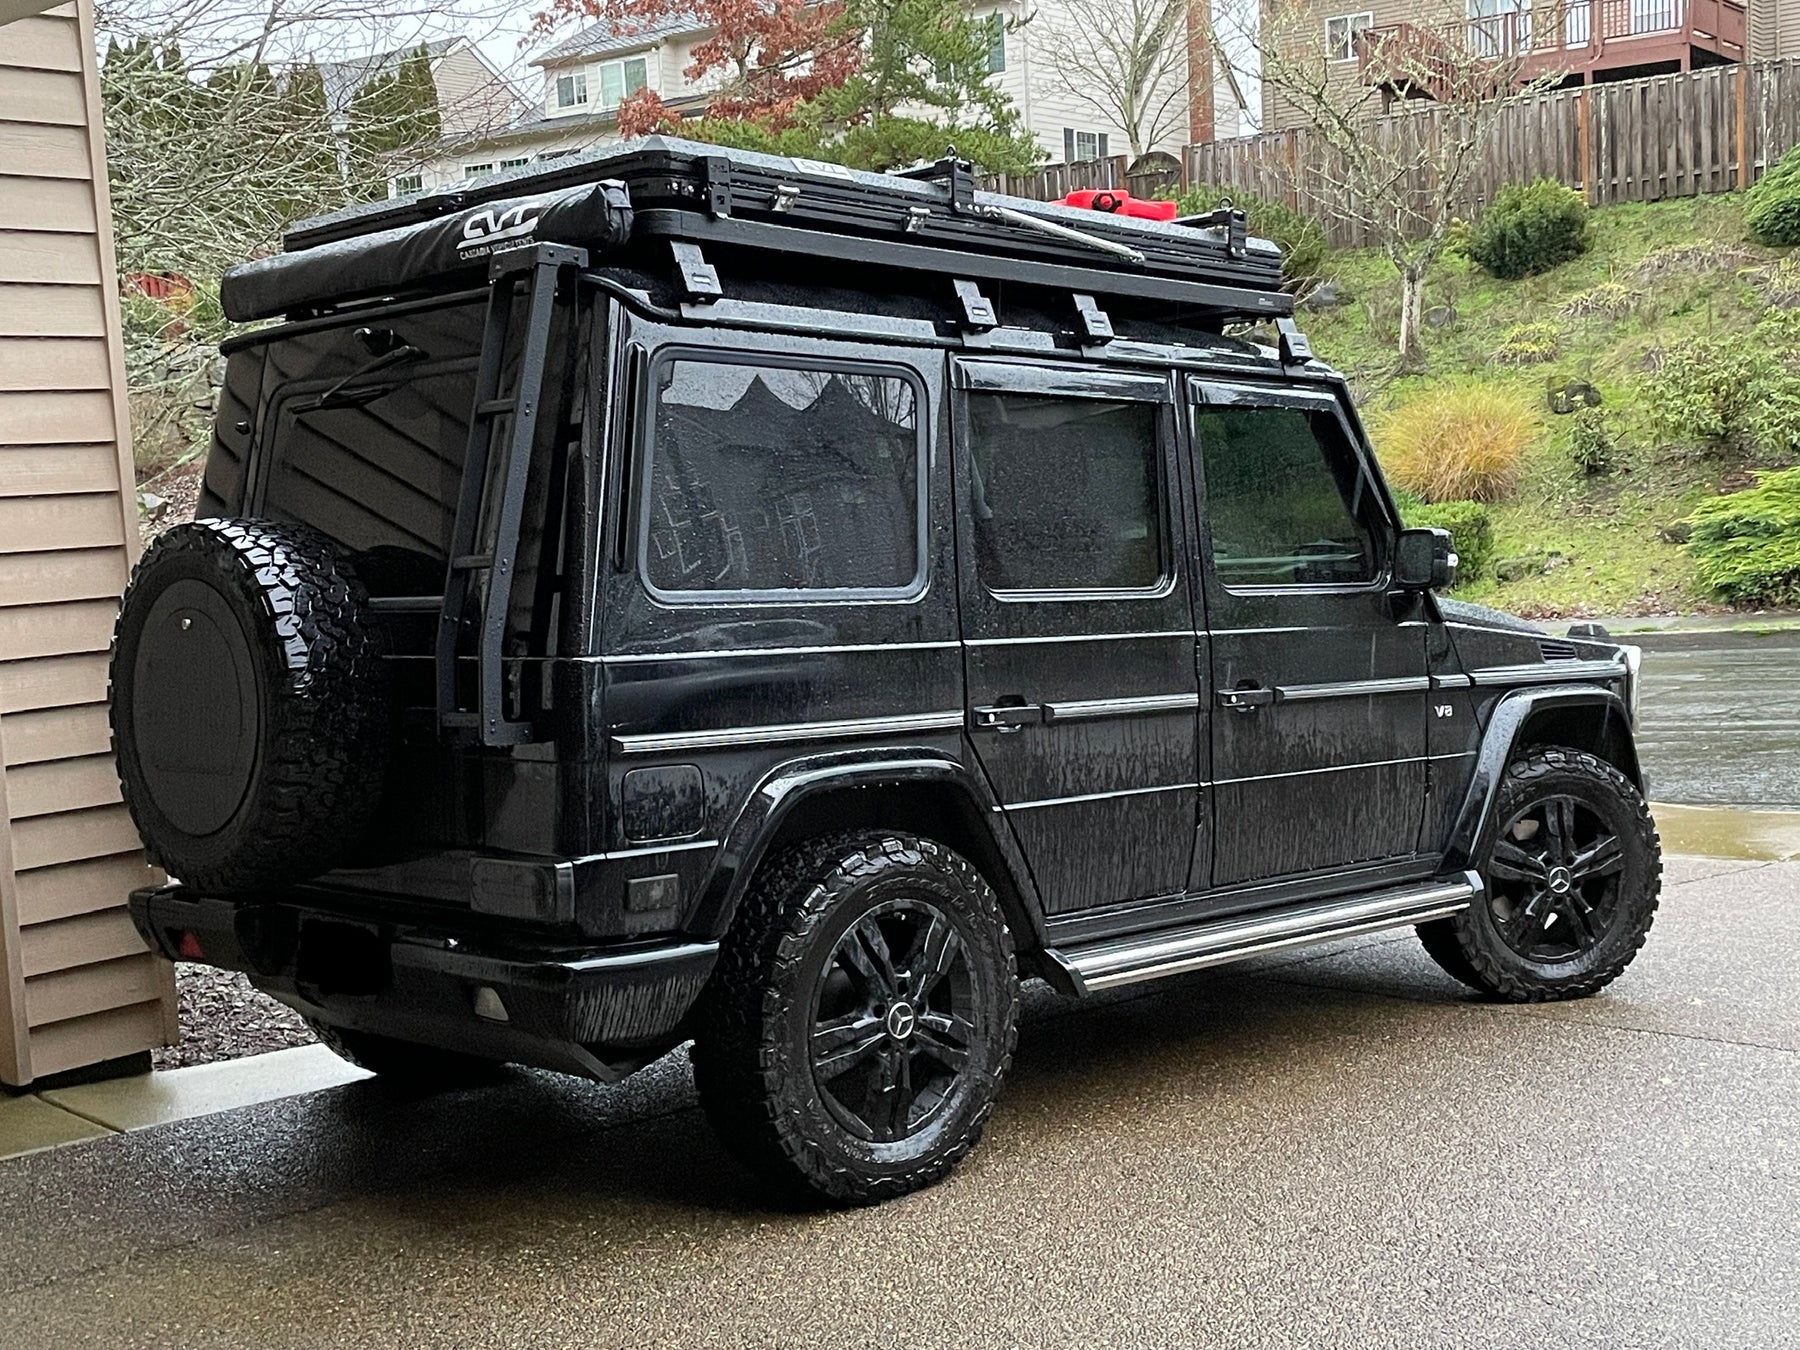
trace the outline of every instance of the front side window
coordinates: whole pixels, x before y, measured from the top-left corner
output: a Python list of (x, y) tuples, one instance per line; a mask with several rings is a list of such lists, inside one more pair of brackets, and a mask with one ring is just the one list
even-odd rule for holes
[(1283, 406), (1197, 405), (1194, 411), (1194, 440), (1199, 451), (1205, 486), (1206, 515), (1214, 568), (1223, 585), (1242, 586), (1368, 583), (1376, 579), (1382, 562), (1372, 521), (1380, 518), (1372, 484), (1333, 411)]
[(980, 579), (989, 591), (1142, 591), (1156, 586), (1163, 574), (1158, 425), (1159, 405), (1150, 402), (971, 391), (967, 404), (972, 471), (972, 513)]
[(922, 572), (923, 457), (920, 452), (919, 386), (909, 377), (889, 371), (681, 358), (658, 365), (644, 508), (643, 572), (652, 589), (661, 593), (784, 592), (832, 590), (899, 592), (915, 589)]
[[(1356, 36), (1373, 27), (1373, 14), (1368, 12), (1328, 18), (1326, 26), (1326, 42), (1328, 59), (1340, 61), (1354, 59), (1357, 55), (1355, 44)], [(1472, 0), (1473, 4), (1482, 0)]]

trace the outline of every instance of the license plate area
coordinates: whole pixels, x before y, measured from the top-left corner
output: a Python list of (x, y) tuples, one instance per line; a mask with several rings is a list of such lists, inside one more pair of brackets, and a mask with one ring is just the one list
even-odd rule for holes
[(324, 995), (372, 997), (385, 991), (393, 982), (390, 943), (378, 927), (329, 919), (314, 918), (301, 920), (295, 958), (295, 981), (298, 986), (314, 989)]

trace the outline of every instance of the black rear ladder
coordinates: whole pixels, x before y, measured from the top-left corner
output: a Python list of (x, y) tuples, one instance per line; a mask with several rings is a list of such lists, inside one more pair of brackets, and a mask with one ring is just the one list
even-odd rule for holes
[[(550, 243), (515, 247), (494, 254), (490, 261), (490, 295), (435, 649), (437, 725), (444, 738), (492, 746), (520, 744), (532, 738), (530, 722), (508, 720), (505, 710), (504, 644), (514, 582), (521, 523), (542, 401), (560, 278), (565, 270), (586, 267), (587, 251)], [(502, 395), (502, 382), (512, 337), (515, 302), (521, 290), (525, 293), (524, 335), (517, 382), (510, 396)], [(457, 677), (470, 631), (474, 634), (478, 671), (476, 708), (464, 707)], [(468, 614), (472, 587), (477, 603)]]

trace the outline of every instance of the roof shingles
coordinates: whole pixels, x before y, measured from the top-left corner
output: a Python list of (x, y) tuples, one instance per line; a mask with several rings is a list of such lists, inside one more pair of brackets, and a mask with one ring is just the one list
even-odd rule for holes
[(677, 13), (653, 20), (619, 19), (599, 19), (534, 59), (531, 65), (550, 66), (637, 50), (671, 36), (704, 31), (707, 25), (693, 13)]

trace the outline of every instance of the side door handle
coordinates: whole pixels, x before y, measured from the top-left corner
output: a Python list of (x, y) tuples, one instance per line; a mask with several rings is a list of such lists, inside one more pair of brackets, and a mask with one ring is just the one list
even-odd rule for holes
[(975, 707), (971, 710), (972, 724), (975, 730), (991, 731), (1005, 734), (1018, 732), (1028, 725), (1035, 725), (1044, 721), (1044, 710), (1042, 704), (1031, 704), (1020, 701)]
[(1254, 685), (1219, 691), (1217, 696), (1220, 706), (1241, 713), (1252, 713), (1261, 707), (1275, 703), (1276, 691), (1271, 688)]

